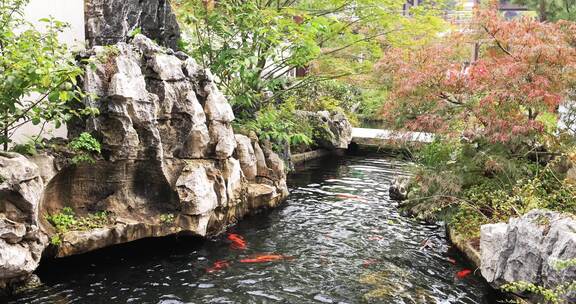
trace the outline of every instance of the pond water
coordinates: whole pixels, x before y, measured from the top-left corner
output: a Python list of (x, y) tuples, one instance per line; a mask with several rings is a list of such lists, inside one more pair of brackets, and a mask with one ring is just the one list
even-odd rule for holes
[[(472, 274), (464, 278), (457, 278), (456, 273), (469, 267), (450, 246), (445, 237), (445, 231), (441, 225), (430, 225), (399, 215), (396, 204), (388, 200), (388, 183), (397, 173), (405, 170), (406, 164), (380, 155), (363, 155), (324, 159), (312, 163), (304, 170), (292, 175), (289, 181), (291, 192), (289, 199), (279, 208), (244, 220), (229, 231), (244, 237), (247, 248), (232, 248), (226, 236), (211, 240), (202, 240), (191, 238), (171, 238), (141, 241), (55, 262), (45, 263), (38, 273), (44, 284), (39, 288), (0, 302), (19, 303), (309, 303), (495, 303), (496, 297), (479, 276)], [(263, 263), (241, 263), (241, 259), (249, 259), (262, 254), (283, 255), (285, 259)], [(222, 261), (220, 270), (213, 268), (217, 261)]]

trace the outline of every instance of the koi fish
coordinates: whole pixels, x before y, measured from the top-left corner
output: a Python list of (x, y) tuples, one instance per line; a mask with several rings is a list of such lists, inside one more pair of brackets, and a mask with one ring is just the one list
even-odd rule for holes
[(472, 273), (472, 271), (468, 269), (463, 269), (465, 270), (462, 270), (456, 273), (456, 277), (459, 279), (462, 279), (466, 277)]
[(424, 249), (428, 248), (432, 249), (433, 245), (433, 244), (430, 239), (431, 238), (429, 238), (425, 239), (425, 240), (421, 242), (421, 246), (419, 250), (419, 251), (423, 251)]
[(228, 234), (228, 241), (229, 239), (232, 243), (231, 248), (236, 249), (243, 250), (247, 248), (247, 246), (246, 242), (243, 237), (237, 234)]
[(240, 262), (243, 263), (261, 263), (272, 262), (277, 261), (290, 259), (292, 257), (289, 257), (281, 255), (274, 255), (270, 254), (272, 255), (259, 255), (252, 258), (241, 259)]
[(366, 268), (367, 267), (371, 265), (375, 264), (379, 261), (375, 259), (369, 259), (364, 261), (363, 260), (362, 266)]
[(228, 261), (224, 260), (219, 260), (215, 262), (213, 266), (206, 269), (206, 270), (208, 273), (212, 273), (223, 270), (224, 269), (229, 267), (230, 265)]
[(368, 200), (367, 199), (360, 196), (349, 194), (342, 193), (338, 193), (334, 195), (338, 198), (347, 199), (351, 199), (362, 202), (368, 202)]
[(457, 263), (455, 259), (451, 258), (447, 258), (447, 261), (452, 264), (456, 265), (456, 263)]
[(382, 236), (376, 235), (372, 235), (368, 237), (368, 240), (373, 241), (377, 241), (382, 240), (385, 238)]

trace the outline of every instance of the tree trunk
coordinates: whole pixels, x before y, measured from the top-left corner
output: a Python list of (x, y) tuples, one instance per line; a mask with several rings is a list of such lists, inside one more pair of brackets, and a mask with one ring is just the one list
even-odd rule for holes
[(546, 0), (540, 0), (539, 7), (539, 9), (540, 21), (543, 22), (547, 21), (546, 2)]

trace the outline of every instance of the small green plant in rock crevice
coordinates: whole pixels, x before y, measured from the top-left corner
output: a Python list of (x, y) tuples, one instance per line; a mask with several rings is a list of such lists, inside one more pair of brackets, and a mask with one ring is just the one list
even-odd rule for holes
[(62, 243), (62, 239), (60, 235), (61, 234), (55, 234), (57, 235), (53, 235), (50, 239), (50, 244), (57, 246), (61, 245)]
[(161, 213), (160, 218), (161, 223), (166, 224), (170, 224), (174, 223), (175, 219), (175, 218), (174, 214), (162, 214)]
[(101, 146), (99, 142), (93, 136), (85, 132), (70, 142), (69, 147), (74, 153), (75, 155), (72, 159), (73, 164), (86, 163), (94, 163), (94, 156), (101, 154)]
[(71, 207), (65, 207), (55, 214), (49, 214), (45, 217), (48, 222), (55, 227), (57, 234), (52, 236), (49, 242), (54, 245), (60, 245), (62, 241), (62, 235), (67, 232), (72, 231), (85, 231), (105, 227), (113, 222), (110, 212), (104, 211), (95, 213), (82, 217), (77, 216)]

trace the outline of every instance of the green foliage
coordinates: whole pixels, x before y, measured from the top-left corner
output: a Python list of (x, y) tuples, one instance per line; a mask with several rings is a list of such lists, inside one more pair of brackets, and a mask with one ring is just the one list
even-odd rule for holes
[(541, 301), (538, 301), (538, 303), (553, 304), (567, 304), (571, 303), (564, 297), (572, 292), (576, 291), (576, 282), (568, 282), (560, 285), (554, 288), (547, 288), (530, 283), (522, 281), (519, 282), (515, 282), (503, 285), (501, 289), (507, 292), (525, 292), (533, 294), (541, 297)]
[(572, 21), (576, 21), (576, 0), (515, 0), (512, 2), (522, 5), (526, 6), (530, 9), (536, 11), (539, 15), (541, 20), (549, 21), (568, 20)]
[(62, 241), (62, 239), (60, 235), (58, 234), (54, 235), (50, 238), (50, 244), (57, 246), (61, 245)]
[(46, 216), (46, 220), (55, 227), (57, 232), (61, 234), (71, 231), (85, 231), (104, 227), (112, 223), (111, 218), (109, 213), (104, 211), (91, 214), (84, 217), (78, 217), (70, 207), (64, 207), (60, 212)]
[(130, 30), (129, 37), (133, 38), (137, 35), (142, 33), (142, 31), (141, 27), (138, 27), (136, 28), (131, 31)]
[(81, 163), (94, 163), (94, 155), (99, 155), (101, 152), (101, 146), (97, 139), (95, 139), (90, 133), (83, 132), (80, 136), (74, 139), (70, 142), (69, 147), (75, 154), (72, 160), (72, 162), (76, 164)]
[(314, 130), (308, 123), (298, 118), (294, 115), (295, 107), (293, 103), (288, 102), (279, 106), (273, 105), (269, 105), (258, 112), (254, 119), (238, 121), (237, 128), (255, 132), (261, 141), (272, 141), (275, 151), (282, 151), (285, 143), (295, 147), (302, 146), (308, 146), (313, 144), (312, 138)]
[(367, 89), (363, 90), (362, 100), (361, 105), (358, 109), (358, 115), (370, 119), (378, 118), (379, 115), (384, 104), (388, 98), (388, 89), (384, 87), (381, 87), (373, 89)]
[[(560, 304), (569, 303), (566, 297), (569, 294), (576, 291), (576, 282), (567, 282), (554, 288), (547, 288), (530, 283), (521, 281), (519, 282), (513, 282), (509, 284), (506, 284), (501, 287), (504, 291), (511, 292), (528, 292), (541, 297), (542, 299), (541, 303)], [(556, 261), (552, 266), (557, 272), (571, 267), (576, 267), (576, 258), (571, 260), (566, 260)]]
[(478, 237), (481, 225), (491, 223), (506, 221), (511, 217), (520, 216), (535, 208), (555, 210), (574, 213), (576, 209), (576, 186), (556, 170), (563, 157), (557, 157), (545, 164), (540, 164), (524, 156), (530, 152), (518, 146), (516, 153), (511, 153), (504, 145), (487, 143), (457, 143), (444, 140), (435, 142), (424, 147), (416, 153), (416, 160), (419, 164), (414, 173), (414, 183), (407, 202), (402, 205), (419, 217), (433, 220), (439, 217), (448, 221), (449, 225), (462, 235), (471, 238)]
[(362, 105), (362, 91), (355, 86), (336, 80), (326, 80), (315, 82), (307, 83), (293, 90), (287, 91), (279, 95), (279, 99), (295, 104), (295, 108), (299, 110), (310, 111), (314, 112), (321, 111), (327, 111), (331, 113), (341, 113), (346, 115), (350, 121), (357, 122), (357, 118), (354, 112)]
[(75, 226), (77, 223), (73, 210), (69, 207), (64, 207), (60, 212), (53, 215), (46, 216), (46, 219), (55, 227), (57, 231), (61, 232), (65, 232), (69, 231), (71, 227)]
[(576, 259), (572, 259), (568, 260), (564, 260), (556, 261), (553, 266), (556, 271), (564, 270), (564, 269), (572, 267), (576, 267)]
[(94, 110), (89, 108), (78, 109), (74, 104), (83, 98), (83, 94), (77, 83), (77, 78), (83, 74), (83, 70), (77, 65), (74, 57), (65, 44), (59, 43), (58, 36), (68, 25), (52, 18), (41, 19), (43, 30), (39, 31), (23, 18), (23, 10), (28, 0), (8, 0), (0, 2), (0, 60), (0, 132), (0, 142), (6, 150), (14, 132), (26, 123), (37, 125), (44, 124), (48, 122), (54, 123), (57, 128), (65, 122), (76, 116), (94, 114)]
[(24, 143), (15, 145), (11, 148), (11, 151), (14, 152), (24, 155), (29, 156), (37, 155), (36, 144), (34, 141), (29, 141)]
[(165, 224), (169, 224), (174, 223), (175, 219), (175, 215), (173, 214), (162, 214), (161, 213), (160, 218), (161, 223)]
[[(188, 39), (179, 44), (205, 67), (210, 67), (220, 85), (230, 97), (236, 113), (240, 118), (249, 118), (262, 108), (275, 101), (278, 95), (318, 79), (343, 77), (369, 71), (382, 54), (382, 48), (392, 44), (399, 45), (411, 44), (413, 40), (423, 40), (445, 29), (442, 19), (437, 17), (441, 12), (442, 2), (437, 1), (433, 7), (424, 5), (427, 9), (412, 9), (410, 17), (404, 15), (400, 9), (405, 2), (398, 0), (362, 0), (352, 1), (336, 0), (262, 1), (250, 0), (241, 2), (229, 0), (220, 1), (178, 0), (175, 4), (178, 16)], [(294, 84), (287, 84), (284, 78), (295, 68), (312, 68), (312, 76), (297, 79)], [(354, 84), (352, 76), (349, 83)], [(335, 67), (344, 67), (340, 71)], [(273, 95), (270, 99), (269, 92)]]

